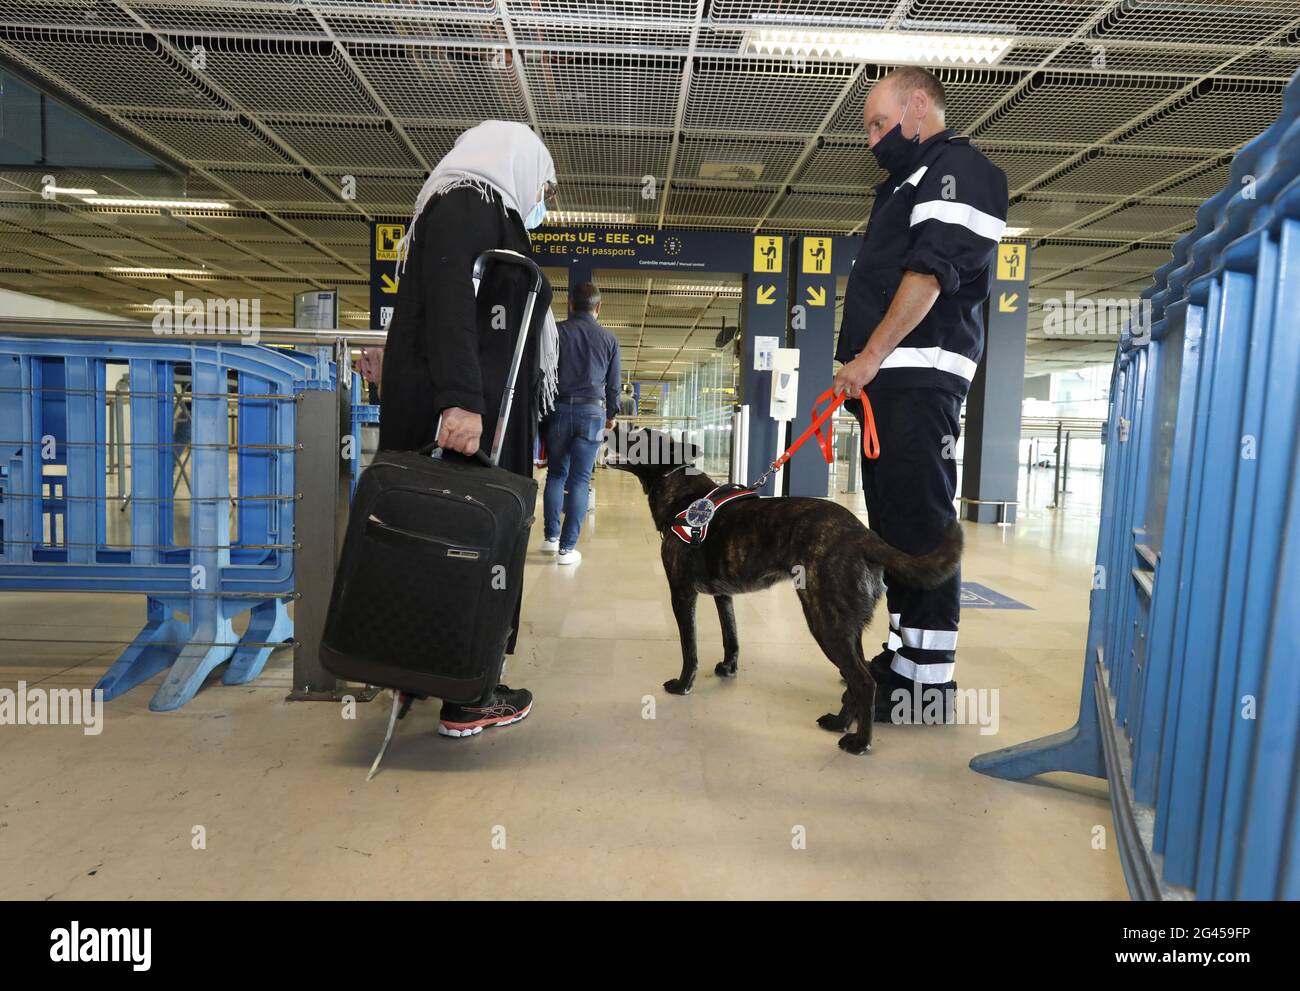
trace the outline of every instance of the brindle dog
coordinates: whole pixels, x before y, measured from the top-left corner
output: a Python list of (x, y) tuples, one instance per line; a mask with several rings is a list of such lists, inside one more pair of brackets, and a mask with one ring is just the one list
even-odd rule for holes
[(959, 563), (964, 539), (960, 524), (953, 521), (939, 546), (925, 555), (911, 556), (889, 545), (841, 504), (811, 497), (740, 499), (718, 510), (701, 545), (690, 546), (669, 530), (678, 513), (716, 487), (714, 480), (691, 466), (699, 451), (654, 430), (623, 431), (612, 437), (608, 466), (630, 472), (642, 482), (662, 544), (661, 552), (684, 659), (680, 676), (663, 683), (669, 694), (689, 694), (698, 668), (695, 618), (698, 593), (714, 596), (721, 623), (725, 657), (713, 670), (722, 678), (736, 675), (739, 649), (732, 596), (766, 588), (782, 580), (794, 580), (811, 634), (848, 684), (841, 711), (820, 716), (818, 725), (841, 734), (839, 748), (856, 755), (871, 749), (875, 688), (862, 647), (862, 635), (884, 590), (883, 572), (909, 585), (930, 589), (947, 580)]

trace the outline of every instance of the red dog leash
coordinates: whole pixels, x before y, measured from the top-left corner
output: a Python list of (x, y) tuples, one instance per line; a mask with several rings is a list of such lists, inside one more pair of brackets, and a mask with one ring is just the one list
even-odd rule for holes
[[(833, 389), (827, 389), (812, 404), (813, 421), (795, 441), (763, 473), (754, 485), (754, 489), (761, 488), (771, 474), (781, 469), (798, 449), (812, 436), (816, 435), (819, 446), (828, 465), (834, 461), (833, 436), (823, 434), (822, 428), (848, 397), (847, 393), (837, 395)], [(863, 406), (864, 426), (862, 438), (864, 456), (873, 460), (879, 457), (880, 450), (872, 406), (864, 390), (860, 390), (859, 397)], [(831, 404), (823, 411), (819, 411), (818, 407), (829, 399)]]
[[(709, 524), (720, 507), (733, 500), (757, 496), (757, 491), (772, 473), (780, 469), (811, 436), (816, 435), (819, 446), (828, 464), (833, 461), (833, 430), (830, 436), (822, 433), (822, 428), (841, 404), (848, 398), (847, 394), (837, 395), (829, 389), (814, 401), (812, 408), (813, 422), (761, 476), (753, 486), (745, 488), (738, 485), (716, 486), (708, 495), (692, 502), (688, 508), (677, 514), (669, 530), (685, 543), (697, 548), (704, 542)], [(863, 452), (868, 459), (878, 459), (880, 451), (872, 407), (864, 391), (859, 391), (864, 413)], [(828, 399), (831, 403), (823, 412), (817, 408)]]

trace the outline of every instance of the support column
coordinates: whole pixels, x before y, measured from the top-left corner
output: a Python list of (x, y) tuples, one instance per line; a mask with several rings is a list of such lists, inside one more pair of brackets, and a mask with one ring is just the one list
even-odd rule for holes
[[(349, 468), (341, 459), (341, 438), (346, 429), (343, 418), (349, 413), (349, 387), (343, 384), (344, 374), (340, 368), (336, 390), (303, 390), (298, 404), (296, 436), (299, 443), (294, 484), (297, 499), (294, 512), (295, 584), (294, 628), (296, 643), (293, 666), (293, 690), (288, 700), (333, 700), (346, 693), (345, 684), (323, 668), (318, 657), (332, 586), (333, 577), (342, 545), (348, 505)], [(362, 697), (355, 689), (350, 694)]]
[[(740, 402), (749, 406), (749, 473), (752, 481), (776, 458), (777, 423), (770, 418), (771, 370), (755, 367), (760, 350), (783, 346), (786, 339), (788, 304), (786, 257), (791, 240), (781, 235), (756, 235), (754, 239), (753, 269), (744, 278), (744, 305), (741, 312), (741, 332), (743, 337)], [(774, 480), (770, 478), (759, 490), (760, 495), (774, 495)]]
[(962, 480), (963, 514), (968, 521), (990, 523), (1015, 521), (1019, 465), (1018, 457), (1026, 348), (1029, 275), (1029, 245), (1005, 242), (998, 247), (989, 298), (985, 306), (986, 336), (985, 349), (967, 398)]
[(570, 260), (568, 279), (570, 288), (584, 282), (595, 282), (594, 273), (595, 269), (591, 260), (587, 257), (576, 257)]
[[(800, 350), (797, 414), (792, 424), (789, 439), (793, 439), (811, 422), (813, 401), (832, 385), (836, 306), (835, 278), (832, 268), (833, 238), (802, 236), (795, 243), (795, 255), (791, 261), (791, 328), (787, 346)], [(827, 497), (829, 485), (829, 467), (816, 444), (808, 443), (795, 453), (787, 467), (787, 495)]]

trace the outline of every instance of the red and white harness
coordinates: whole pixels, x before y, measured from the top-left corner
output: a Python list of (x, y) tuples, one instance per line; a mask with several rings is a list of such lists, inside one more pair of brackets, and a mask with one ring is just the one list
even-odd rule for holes
[[(735, 500), (757, 496), (769, 476), (786, 464), (802, 444), (814, 435), (828, 464), (833, 462), (832, 436), (823, 433), (822, 428), (841, 404), (848, 398), (846, 394), (839, 394), (829, 388), (814, 401), (812, 407), (813, 419), (811, 424), (760, 476), (753, 487), (745, 487), (735, 483), (715, 487), (708, 495), (691, 503), (687, 508), (676, 516), (670, 530), (686, 544), (698, 546), (705, 540), (710, 522), (721, 507)], [(871, 403), (864, 390), (859, 390), (863, 413), (864, 427), (862, 437), (863, 452), (868, 459), (879, 457), (879, 443)], [(824, 411), (819, 408), (824, 401), (831, 403)], [(687, 466), (683, 465), (673, 471)]]
[(734, 484), (716, 486), (706, 496), (691, 503), (687, 508), (677, 515), (670, 529), (679, 539), (690, 545), (698, 545), (703, 543), (707, 535), (709, 524), (719, 509), (726, 504), (741, 499), (758, 496), (757, 490)]

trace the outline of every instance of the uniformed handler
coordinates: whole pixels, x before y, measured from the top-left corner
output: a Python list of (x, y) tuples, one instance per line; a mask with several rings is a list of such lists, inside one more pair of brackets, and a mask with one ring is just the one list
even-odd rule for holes
[[(872, 405), (880, 444), (879, 460), (863, 460), (863, 487), (870, 527), (899, 549), (919, 555), (937, 546), (947, 525), (955, 518), (956, 471), (955, 454), (961, 406), (982, 353), (985, 333), (983, 309), (990, 287), (990, 266), (1005, 226), (1008, 204), (1007, 176), (968, 140), (945, 127), (945, 91), (939, 79), (923, 68), (903, 67), (878, 80), (865, 101), (864, 120), (869, 146), (888, 178), (877, 187), (870, 221), (847, 284), (844, 316), (835, 358), (845, 364), (835, 374), (834, 387), (855, 397), (864, 386)], [(951, 713), (960, 605), (960, 572), (940, 587), (927, 591), (905, 586), (886, 575), (890, 630), (885, 649), (872, 660), (877, 720), (939, 711), (935, 689), (945, 690), (943, 712)], [(861, 403), (850, 400), (845, 406), (862, 421)]]

